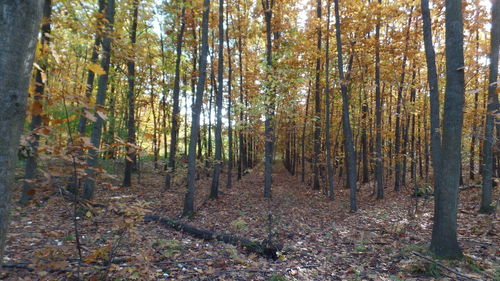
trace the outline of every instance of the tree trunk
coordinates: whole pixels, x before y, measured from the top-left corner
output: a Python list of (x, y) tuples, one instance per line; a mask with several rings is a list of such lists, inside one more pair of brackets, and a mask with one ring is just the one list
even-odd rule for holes
[[(352, 136), (352, 132), (349, 114), (349, 98), (347, 84), (348, 81), (344, 80), (342, 49), (341, 30), (339, 10), (339, 1), (335, 0), (335, 19), (336, 33), (337, 49), (338, 67), (339, 79), (341, 84), (342, 100), (342, 105), (343, 109), (342, 116), (342, 120), (344, 140), (344, 144), (346, 157), (347, 185), (350, 189), (350, 208), (351, 212), (356, 212), (357, 210), (356, 194), (357, 190), (356, 162), (356, 158)], [(348, 65), (352, 66), (352, 60)]]
[(215, 148), (215, 160), (210, 194), (209, 197), (213, 199), (218, 197), (219, 181), (222, 165), (222, 118), (223, 96), (223, 92), (224, 56), (224, 9), (223, 11), (224, 0), (219, 0), (219, 37), (217, 75), (217, 83), (216, 104), (217, 108), (216, 115)]
[(302, 130), (302, 134), (301, 153), (301, 171), (302, 169), (301, 176), (301, 182), (304, 183), (305, 179), (305, 161), (306, 163), (305, 154), (305, 147), (306, 131), (308, 118), (309, 104), (311, 89), (311, 80), (309, 80), (309, 84), (307, 93), (306, 102), (305, 115), (304, 122)]
[(321, 102), (320, 81), (321, 59), (321, 49), (322, 31), (321, 22), (320, 24), (322, 13), (321, 0), (317, 0), (317, 8), (316, 15), (318, 20), (317, 41), (317, 53), (315, 75), (315, 105), (314, 128), (314, 132), (313, 175), (313, 190), (320, 190), (319, 175), (319, 167), (321, 144)]
[(125, 163), (123, 187), (129, 187), (131, 184), (131, 175), (136, 157), (136, 143), (135, 112), (135, 79), (136, 81), (135, 72), (135, 49), (137, 29), (137, 22), (138, 14), (139, 0), (134, 0), (133, 5), (133, 10), (132, 21), (130, 29), (130, 36), (132, 52), (132, 59), (129, 59), (127, 63), (128, 73), (128, 93), (127, 97), (128, 103), (128, 114), (127, 127), (128, 131), (127, 140)]
[(180, 28), (179, 33), (177, 39), (176, 54), (175, 71), (174, 81), (173, 100), (173, 104), (171, 120), (170, 145), (170, 151), (168, 161), (167, 172), (165, 180), (165, 189), (171, 189), (171, 179), (172, 175), (175, 171), (176, 162), (177, 142), (179, 133), (179, 121), (180, 109), (179, 105), (180, 83), (180, 66), (181, 62), (182, 48), (185, 26), (185, 12), (184, 1), (181, 11)]
[[(376, 118), (375, 125), (376, 129), (375, 160), (375, 173), (376, 183), (377, 199), (384, 199), (384, 181), (383, 183), (384, 175), (383, 161), (382, 146), (382, 138), (381, 134), (382, 128), (381, 126), (382, 122), (382, 106), (380, 86), (380, 18), (377, 18), (376, 33), (375, 37), (376, 42), (375, 67), (375, 80), (376, 86), (375, 93), (376, 107), (375, 111)], [(381, 4), (381, 0), (378, 0), (379, 5)]]
[[(492, 21), (491, 32), (489, 76), (488, 99), (486, 120), (485, 127), (485, 140), (483, 146), (483, 159), (482, 176), (483, 180), (480, 212), (485, 213), (489, 213), (493, 211), (492, 202), (492, 188), (493, 166), (493, 153), (494, 137), (493, 133), (495, 124), (495, 115), (499, 108), (498, 98), (496, 93), (498, 77), (498, 66), (500, 39), (500, 0), (494, 0), (492, 8)], [(498, 124), (497, 126), (497, 135), (498, 133)]]
[(206, 79), (206, 72), (208, 49), (208, 29), (210, 9), (210, 0), (204, 0), (203, 9), (202, 27), (201, 48), (199, 63), (199, 76), (196, 89), (195, 103), (192, 108), (192, 116), (190, 140), (188, 154), (188, 167), (187, 188), (187, 192), (185, 198), (183, 210), (183, 216), (190, 216), (194, 211), (195, 188), (196, 172), (196, 148), (199, 136), (200, 126), (200, 114), (203, 101), (204, 87)]
[(0, 262), (2, 264), (8, 224), (10, 207), (11, 191), (13, 185), (15, 164), (16, 162), (20, 136), (22, 132), (27, 100), (27, 94), (31, 75), (34, 52), (42, 14), (43, 0), (9, 0), (0, 2), (0, 38), (0, 78), (0, 91), (3, 95), (0, 95), (0, 170)]
[[(108, 0), (106, 11), (106, 29), (103, 35), (103, 42), (102, 44), (103, 50), (101, 62), (101, 67), (106, 74), (100, 75), (98, 82), (98, 88), (96, 98), (96, 111), (103, 110), (105, 102), (108, 80), (111, 51), (111, 46), (114, 20), (115, 10), (115, 0)], [(96, 113), (95, 116), (96, 120), (93, 125), (91, 136), (91, 143), (94, 148), (90, 149), (87, 159), (87, 164), (89, 168), (97, 167), (98, 163), (98, 151), (100, 144), (103, 124), (104, 120)], [(89, 200), (93, 198), (95, 183), (95, 172), (91, 169), (87, 169), (87, 173), (90, 176), (84, 180), (84, 189), (83, 198)]]
[(398, 89), (398, 95), (396, 109), (395, 147), (394, 153), (396, 159), (395, 168), (395, 181), (394, 190), (399, 191), (401, 187), (401, 175), (402, 171), (401, 162), (401, 116), (401, 108), (403, 100), (403, 94), (405, 75), (407, 57), (408, 45), (410, 38), (410, 31), (412, 18), (413, 6), (411, 8), (407, 27), (404, 54), (403, 52), (402, 69), (401, 76)]
[[(43, 123), (42, 119), (44, 114), (42, 108), (43, 110), (42, 102), (45, 97), (45, 93), (44, 91), (47, 74), (47, 58), (49, 49), (51, 26), (52, 2), (51, 0), (44, 0), (43, 15), (41, 31), (41, 44), (38, 64), (40, 68), (35, 70), (35, 91), (31, 113), (32, 117), (30, 125), (31, 134), (28, 139), (28, 143), (30, 151), (31, 152), (26, 159), (25, 172), (22, 194), (20, 201), (21, 204), (26, 204), (32, 199), (35, 192), (32, 182), (36, 176), (39, 140), (39, 136), (36, 131)], [(41, 76), (45, 74), (45, 79)]]
[[(274, 139), (273, 119), (274, 115), (274, 88), (269, 82), (266, 90), (267, 100), (265, 118), (265, 156), (264, 179), (264, 197), (271, 198), (272, 174)], [(274, 0), (264, 0), (263, 4), (266, 28), (266, 57), (267, 71), (266, 75), (268, 76), (266, 80), (270, 82), (270, 78), (272, 67), (272, 30), (271, 26), (272, 22), (272, 12)]]
[(439, 180), (441, 176), (441, 137), (440, 114), (439, 92), (437, 70), (435, 60), (435, 54), (432, 39), (432, 25), (430, 15), (429, 4), (429, 0), (421, 0), (421, 5), (423, 25), (423, 35), (427, 67), (428, 80), (430, 95), (430, 123), (431, 153), (432, 165), (434, 176), (434, 189), (439, 190)]
[[(102, 42), (102, 35), (100, 30), (97, 30), (95, 36), (94, 43), (92, 49), (92, 55), (90, 61), (91, 64), (96, 64), (99, 56), (99, 46)], [(88, 70), (86, 83), (85, 88), (85, 98), (87, 102), (90, 102), (91, 97), (95, 78), (95, 74), (92, 70)], [(78, 133), (84, 136), (87, 123), (87, 118), (82, 114), (79, 119), (78, 128)], [(99, 4), (98, 13), (101, 14), (103, 13), (105, 6), (105, 0), (99, 0)], [(101, 27), (102, 23), (99, 15), (97, 18), (98, 23), (98, 27)]]
[(330, 114), (331, 110), (330, 97), (330, 85), (329, 81), (330, 69), (329, 45), (330, 31), (330, 18), (331, 12), (330, 5), (330, 1), (328, 1), (327, 6), (327, 21), (326, 42), (325, 53), (326, 51), (325, 60), (325, 101), (326, 105), (325, 128), (325, 147), (327, 155), (327, 174), (328, 182), (329, 196), (330, 200), (334, 200), (334, 181), (333, 177), (334, 173), (332, 164), (331, 145), (331, 140), (330, 131), (331, 125)]
[[(232, 179), (233, 157), (234, 159), (233, 152), (233, 138), (232, 115), (232, 63), (231, 50), (229, 42), (229, 20), (228, 22), (229, 14), (229, 7), (227, 7), (226, 16), (226, 26), (228, 27), (226, 30), (226, 36), (228, 64), (228, 79), (227, 83), (228, 89), (228, 108), (227, 112), (228, 124), (228, 158), (227, 169), (228, 167), (227, 176), (227, 182), (226, 187), (231, 189), (232, 185)], [(229, 6), (229, 2), (227, 5)]]
[(447, 0), (445, 16), (446, 22), (446, 43), (445, 47), (446, 55), (446, 87), (443, 124), (441, 171), (439, 188), (435, 190), (435, 206), (434, 222), (430, 249), (436, 256), (451, 258), (461, 256), (461, 252), (457, 239), (457, 218), (458, 190), (461, 166), (461, 139), (463, 120), (464, 90), (464, 66), (463, 41), (462, 0)]

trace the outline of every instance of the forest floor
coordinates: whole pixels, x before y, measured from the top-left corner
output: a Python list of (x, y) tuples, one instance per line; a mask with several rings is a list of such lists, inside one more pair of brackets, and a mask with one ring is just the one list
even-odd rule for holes
[[(35, 203), (25, 207), (14, 205), (8, 236), (5, 263), (10, 267), (0, 270), (0, 280), (74, 280), (79, 273), (81, 280), (339, 280), (456, 280), (467, 279), (416, 256), (415, 252), (434, 259), (427, 252), (432, 226), (433, 199), (418, 199), (418, 209), (415, 213), (416, 198), (409, 195), (413, 192), (409, 187), (398, 193), (387, 187), (385, 200), (376, 200), (372, 195), (372, 184), (361, 185), (358, 195), (358, 213), (349, 213), (349, 191), (337, 188), (335, 201), (331, 201), (320, 191), (313, 191), (296, 176), (292, 176), (277, 162), (273, 178), (272, 202), (262, 196), (262, 167), (256, 167), (239, 182), (234, 176), (233, 188), (227, 189), (223, 183), (219, 199), (207, 200), (211, 178), (203, 177), (197, 183), (196, 212), (193, 218), (181, 220), (199, 228), (236, 235), (261, 242), (269, 236), (269, 213), (271, 213), (273, 240), (285, 245), (279, 259), (271, 260), (237, 247), (220, 242), (199, 240), (181, 232), (163, 227), (155, 222), (145, 223), (142, 215), (151, 214), (178, 220), (183, 204), (185, 186), (181, 183), (167, 192), (163, 190), (164, 173), (147, 166), (143, 168), (141, 183), (128, 188), (99, 187), (93, 203), (79, 204), (75, 211), (71, 200), (57, 191), (54, 185), (45, 185), (37, 191)], [(460, 192), (458, 223), (459, 242), (464, 252), (464, 258), (456, 261), (438, 261), (447, 267), (476, 280), (500, 280), (499, 247), (498, 216), (478, 214), (480, 188), (472, 187)], [(83, 262), (78, 266), (74, 222), (76, 212)], [(226, 173), (220, 179), (225, 183)]]

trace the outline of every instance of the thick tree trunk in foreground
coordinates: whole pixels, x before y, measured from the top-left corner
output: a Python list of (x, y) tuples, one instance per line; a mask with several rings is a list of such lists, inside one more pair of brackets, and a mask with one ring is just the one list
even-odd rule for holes
[(22, 131), (29, 83), (30, 79), (37, 36), (42, 15), (42, 0), (0, 0), (0, 7), (0, 51), (0, 101), (0, 229), (0, 263), (2, 263), (9, 218), (11, 191), (13, 185), (14, 171), (17, 155), (20, 135)]
[(128, 105), (128, 112), (127, 127), (128, 131), (126, 148), (127, 152), (125, 159), (124, 179), (123, 184), (124, 187), (129, 187), (131, 184), (131, 176), (136, 157), (136, 150), (135, 146), (136, 142), (135, 113), (135, 79), (136, 81), (135, 72), (135, 49), (137, 30), (137, 24), (139, 0), (134, 0), (133, 5), (133, 13), (130, 34), (131, 45), (133, 56), (127, 63), (128, 73), (128, 93), (127, 97)]
[(196, 89), (195, 102), (192, 108), (192, 113), (191, 132), (188, 153), (188, 163), (187, 192), (185, 196), (183, 211), (183, 216), (190, 216), (194, 211), (195, 190), (196, 170), (196, 147), (198, 142), (200, 127), (200, 114), (203, 101), (203, 97), (205, 86), (208, 49), (208, 29), (210, 9), (210, 0), (204, 0), (203, 9), (201, 46), (201, 50), (199, 62), (199, 75)]
[[(350, 210), (353, 212), (357, 211), (356, 192), (357, 192), (356, 171), (356, 158), (352, 136), (352, 132), (349, 114), (349, 97), (346, 82), (344, 79), (344, 71), (342, 52), (341, 27), (340, 23), (339, 6), (338, 0), (335, 0), (335, 20), (336, 32), (337, 50), (338, 66), (339, 78), (341, 86), (343, 110), (342, 115), (342, 120), (344, 139), (344, 147), (346, 156), (347, 185), (350, 190)], [(350, 63), (349, 68), (351, 67), (352, 63)]]
[[(499, 106), (498, 97), (496, 93), (498, 77), (498, 67), (500, 39), (500, 0), (495, 0), (492, 7), (492, 14), (490, 62), (487, 112), (485, 128), (485, 139), (483, 147), (483, 156), (482, 179), (483, 177), (481, 203), (480, 212), (487, 213), (493, 211), (492, 200), (492, 188), (493, 166), (493, 153), (494, 137), (493, 133), (495, 124), (495, 117), (494, 115), (498, 113)], [(497, 127), (497, 136), (498, 134), (498, 124)]]
[(31, 152), (26, 159), (25, 172), (22, 194), (20, 201), (21, 204), (26, 204), (32, 199), (35, 192), (32, 182), (36, 176), (39, 140), (39, 136), (36, 131), (42, 124), (43, 110), (42, 102), (45, 97), (45, 82), (42, 75), (45, 75), (45, 79), (47, 79), (47, 59), (50, 41), (51, 23), (52, 4), (51, 0), (45, 0), (43, 10), (43, 14), (41, 31), (41, 44), (38, 64), (41, 69), (36, 69), (35, 80), (35, 91), (31, 113), (32, 117), (30, 125), (31, 134), (29, 137), (28, 144)]
[(170, 189), (171, 185), (171, 181), (172, 175), (175, 171), (175, 162), (177, 149), (177, 145), (179, 126), (180, 109), (179, 104), (180, 82), (180, 66), (181, 62), (182, 48), (185, 26), (185, 8), (183, 5), (181, 12), (181, 23), (179, 33), (177, 39), (176, 53), (175, 72), (174, 80), (173, 101), (171, 120), (171, 129), (170, 148), (170, 152), (168, 158), (167, 168), (167, 172), (165, 180), (165, 189)]
[(223, 67), (224, 55), (224, 13), (223, 8), (224, 2), (223, 0), (219, 0), (219, 41), (217, 75), (217, 80), (216, 107), (217, 105), (216, 114), (216, 119), (215, 144), (215, 160), (212, 181), (211, 187), (210, 198), (218, 198), (219, 181), (222, 165), (222, 117), (223, 95), (223, 75), (224, 71)]
[(451, 258), (459, 257), (462, 253), (457, 240), (457, 216), (458, 194), (461, 166), (461, 139), (463, 120), (464, 92), (464, 69), (463, 36), (462, 1), (458, 0), (447, 0), (445, 16), (446, 20), (446, 79), (447, 77), (443, 122), (441, 173), (439, 186), (435, 191), (435, 207), (434, 222), (430, 249), (436, 256)]
[[(115, 9), (115, 0), (109, 0), (106, 9), (106, 28), (102, 44), (103, 50), (101, 62), (101, 67), (106, 74), (100, 75), (98, 82), (98, 88), (96, 98), (96, 111), (103, 110), (105, 102), (108, 80), (111, 52), (111, 48)], [(98, 166), (98, 150), (100, 146), (102, 131), (104, 121), (96, 112), (95, 116), (96, 120), (93, 125), (91, 136), (91, 144), (95, 147), (89, 150), (89, 154), (87, 160), (87, 164), (90, 168)], [(83, 198), (89, 200), (93, 198), (95, 183), (95, 172), (88, 168), (87, 172), (90, 176), (84, 180), (84, 189)]]

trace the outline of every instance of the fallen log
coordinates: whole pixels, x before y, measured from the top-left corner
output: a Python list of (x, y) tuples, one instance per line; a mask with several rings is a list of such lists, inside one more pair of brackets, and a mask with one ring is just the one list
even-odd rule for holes
[(284, 247), (281, 245), (276, 245), (266, 240), (259, 242), (252, 241), (248, 239), (224, 233), (218, 233), (208, 230), (197, 228), (191, 225), (182, 223), (177, 221), (166, 218), (153, 215), (144, 215), (144, 222), (157, 222), (166, 227), (191, 235), (191, 236), (205, 240), (214, 240), (237, 246), (241, 246), (248, 251), (276, 260), (279, 257), (278, 252)]
[(425, 256), (417, 252), (413, 251), (412, 253), (418, 257), (419, 257), (429, 262), (433, 263), (438, 266), (448, 271), (453, 273), (459, 277), (460, 277), (466, 280), (476, 281), (480, 281), (477, 279), (473, 278), (469, 276), (459, 272), (451, 268), (446, 266), (439, 262)]

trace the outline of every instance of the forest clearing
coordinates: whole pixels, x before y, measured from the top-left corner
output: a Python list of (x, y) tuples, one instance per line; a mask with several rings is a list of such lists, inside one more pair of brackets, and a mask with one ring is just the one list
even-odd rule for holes
[(500, 280), (500, 239), (498, 211), (500, 203), (500, 138), (498, 68), (500, 45), (500, 0), (351, 0), (0, 0), (0, 211), (0, 280)]

